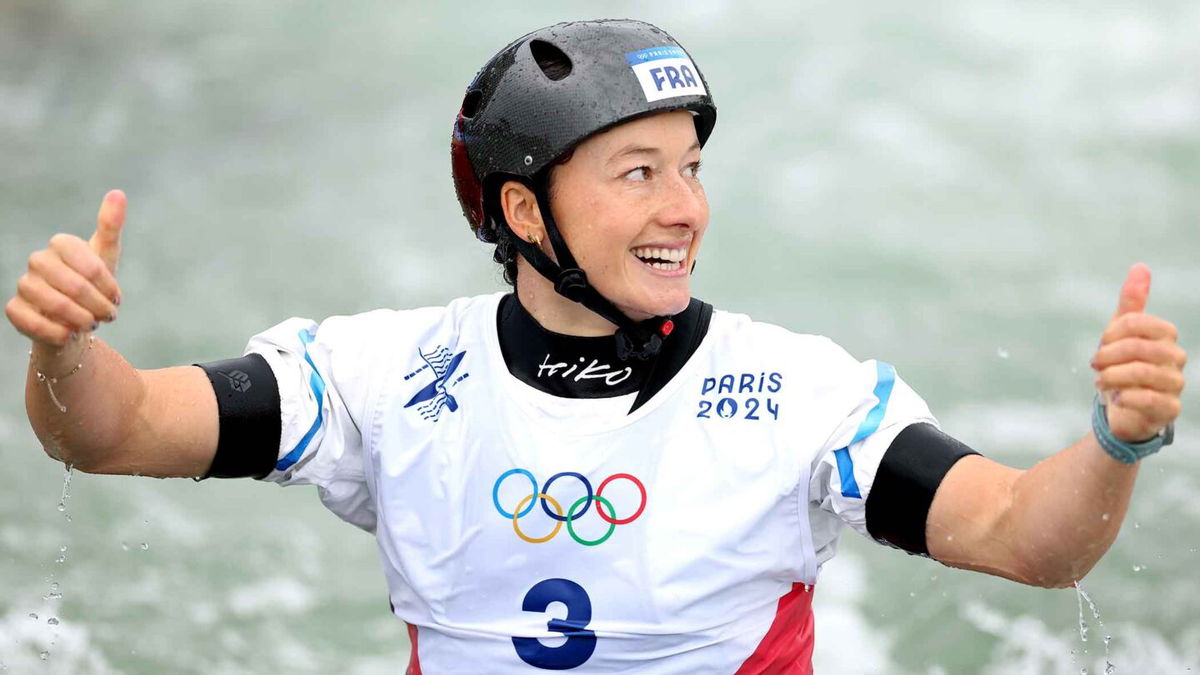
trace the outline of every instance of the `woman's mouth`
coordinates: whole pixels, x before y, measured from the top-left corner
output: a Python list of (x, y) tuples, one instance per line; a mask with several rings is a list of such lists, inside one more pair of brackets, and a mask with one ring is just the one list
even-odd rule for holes
[(687, 248), (638, 247), (631, 250), (632, 254), (649, 267), (656, 270), (669, 272), (681, 269), (687, 257)]

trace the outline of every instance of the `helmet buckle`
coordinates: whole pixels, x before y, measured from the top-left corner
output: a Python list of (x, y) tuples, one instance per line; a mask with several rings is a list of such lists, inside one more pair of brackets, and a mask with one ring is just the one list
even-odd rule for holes
[(560, 272), (555, 283), (555, 289), (557, 293), (573, 301), (578, 302), (582, 299), (584, 293), (589, 286), (585, 272), (578, 268), (567, 268)]

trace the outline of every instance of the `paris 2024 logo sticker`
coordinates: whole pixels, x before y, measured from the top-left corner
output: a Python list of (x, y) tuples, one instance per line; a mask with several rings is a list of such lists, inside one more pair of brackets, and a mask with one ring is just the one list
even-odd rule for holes
[(466, 354), (465, 350), (455, 354), (445, 347), (439, 346), (428, 352), (417, 349), (423, 364), (415, 370), (403, 377), (407, 380), (423, 377), (433, 377), (431, 381), (422, 388), (405, 404), (405, 408), (414, 407), (424, 420), (438, 421), (444, 409), (453, 412), (458, 411), (459, 403), (449, 389), (468, 378), (469, 373), (463, 372), (456, 375)]

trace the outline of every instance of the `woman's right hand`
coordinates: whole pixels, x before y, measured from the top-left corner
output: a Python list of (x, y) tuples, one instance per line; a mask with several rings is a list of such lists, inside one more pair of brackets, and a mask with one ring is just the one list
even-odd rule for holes
[(32, 253), (28, 259), (28, 271), (17, 281), (17, 292), (5, 306), (5, 314), (16, 329), (39, 344), (61, 346), (98, 327), (100, 322), (115, 321), (122, 296), (115, 276), (121, 248), (120, 237), (126, 210), (126, 197), (119, 189), (106, 193), (99, 211), (96, 230), (88, 241), (72, 234), (59, 233), (50, 238), (47, 248)]

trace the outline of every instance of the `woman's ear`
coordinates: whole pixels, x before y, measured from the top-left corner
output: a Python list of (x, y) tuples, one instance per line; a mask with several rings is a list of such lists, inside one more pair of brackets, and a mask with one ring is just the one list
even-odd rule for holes
[(506, 220), (510, 228), (517, 237), (526, 241), (540, 245), (545, 236), (545, 227), (535, 195), (527, 185), (517, 181), (506, 181), (500, 189), (500, 204)]

